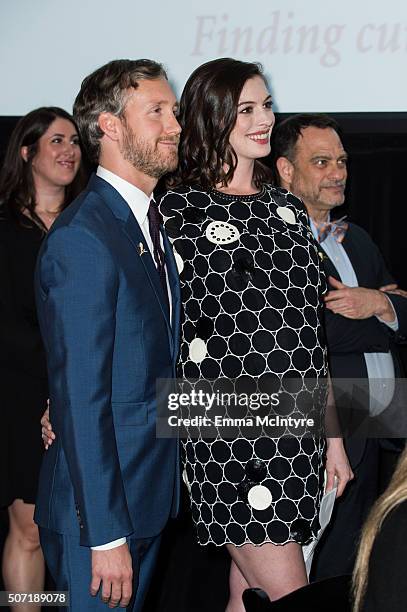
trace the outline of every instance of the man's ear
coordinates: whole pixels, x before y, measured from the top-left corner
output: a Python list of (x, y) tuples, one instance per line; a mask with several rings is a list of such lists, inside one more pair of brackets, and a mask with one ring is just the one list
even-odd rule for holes
[(289, 189), (291, 185), (294, 171), (294, 167), (292, 163), (288, 158), (284, 157), (279, 157), (276, 162), (276, 166), (279, 174), (282, 187)]
[(102, 112), (98, 118), (98, 125), (102, 132), (110, 139), (115, 141), (119, 140), (121, 132), (122, 125), (120, 119), (114, 115), (108, 112)]
[(20, 151), (21, 156), (26, 163), (28, 160), (28, 147), (26, 146), (22, 146), (20, 150)]

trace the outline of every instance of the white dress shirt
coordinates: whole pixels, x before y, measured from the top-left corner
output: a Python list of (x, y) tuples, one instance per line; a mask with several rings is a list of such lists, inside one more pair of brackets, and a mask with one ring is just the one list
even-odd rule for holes
[[(153, 255), (153, 245), (149, 229), (148, 213), (151, 197), (147, 196), (144, 192), (134, 185), (99, 165), (97, 169), (96, 174), (115, 188), (118, 193), (122, 196), (130, 208), (141, 229), (150, 253)], [(106, 543), (102, 545), (90, 547), (94, 550), (105, 550), (112, 549), (126, 543), (126, 538), (124, 537), (111, 542)], [(170, 320), (171, 318), (171, 295), (168, 282), (168, 276), (166, 270), (167, 280), (167, 286), (170, 308)], [(162, 249), (163, 245), (162, 235), (160, 237)]]
[[(366, 365), (369, 382), (370, 400), (370, 415), (376, 416), (389, 406), (393, 398), (395, 387), (395, 375), (393, 359), (390, 352), (382, 353), (364, 353), (364, 357)], [(329, 234), (321, 245), (339, 273), (342, 283), (350, 287), (358, 287), (358, 281), (352, 264), (342, 244), (338, 242), (332, 234)], [(392, 322), (387, 322), (378, 317), (381, 322), (385, 324), (394, 331), (398, 331), (398, 320), (395, 312), (395, 320)], [(310, 220), (311, 229), (318, 242), (318, 232), (311, 218)], [(393, 306), (389, 299), (389, 303)]]
[(148, 247), (151, 253), (153, 253), (153, 245), (149, 230), (148, 213), (151, 197), (147, 196), (144, 192), (134, 185), (99, 165), (96, 172), (97, 176), (103, 179), (116, 189), (129, 206), (142, 231)]

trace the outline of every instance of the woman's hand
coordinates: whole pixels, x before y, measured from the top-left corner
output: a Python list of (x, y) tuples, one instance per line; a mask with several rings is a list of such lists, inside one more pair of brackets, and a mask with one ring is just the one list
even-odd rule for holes
[(328, 438), (327, 441), (326, 466), (325, 467), (327, 474), (326, 493), (335, 487), (335, 475), (337, 478), (337, 492), (336, 497), (340, 497), (342, 494), (348, 482), (354, 478), (354, 476), (345, 451), (342, 439), (340, 438)]
[(56, 436), (52, 429), (52, 425), (49, 419), (49, 400), (48, 400), (46, 409), (41, 419), (42, 431), (42, 437), (45, 449), (46, 451), (52, 443)]

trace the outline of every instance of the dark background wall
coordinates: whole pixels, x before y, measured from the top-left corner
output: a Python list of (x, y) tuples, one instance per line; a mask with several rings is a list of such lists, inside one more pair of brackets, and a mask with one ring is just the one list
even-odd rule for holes
[[(403, 181), (407, 176), (407, 113), (358, 113), (332, 114), (339, 122), (343, 130), (342, 138), (346, 149), (350, 155), (349, 174), (345, 205), (337, 210), (338, 216), (348, 214), (350, 219), (366, 229), (378, 245), (385, 258), (390, 270), (401, 287), (407, 288), (407, 196)], [(3, 158), (9, 137), (18, 117), (0, 117), (0, 165)], [(6, 513), (0, 510), (0, 552), (3, 543), (6, 526)], [(13, 407), (1, 407), (11, 411)], [(407, 359), (404, 353), (404, 363), (407, 364)], [(281, 114), (277, 120), (285, 117)], [(0, 578), (0, 590), (3, 588)]]
[[(403, 176), (407, 176), (407, 113), (344, 113), (331, 115), (339, 122), (342, 129), (342, 140), (350, 158), (345, 204), (335, 211), (335, 216), (349, 215), (349, 219), (365, 228), (379, 247), (386, 260), (390, 270), (401, 286), (407, 288), (407, 241), (405, 232), (407, 227), (407, 196), (404, 192), (402, 181)], [(277, 118), (282, 118), (287, 115), (281, 115)]]
[[(350, 156), (348, 185), (345, 205), (336, 211), (338, 215), (348, 214), (350, 219), (366, 229), (380, 248), (389, 266), (390, 270), (401, 285), (407, 289), (407, 239), (406, 235), (407, 221), (407, 196), (404, 192), (402, 178), (407, 176), (407, 113), (353, 113), (331, 114), (337, 119), (343, 130), (343, 142)], [(0, 166), (9, 137), (18, 117), (0, 117)], [(279, 114), (277, 120), (287, 116)]]

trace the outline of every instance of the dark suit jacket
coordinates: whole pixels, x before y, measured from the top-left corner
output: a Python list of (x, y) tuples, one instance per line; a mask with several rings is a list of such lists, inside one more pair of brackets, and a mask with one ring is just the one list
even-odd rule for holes
[(362, 612), (381, 612), (385, 611), (402, 612), (406, 611), (407, 589), (405, 578), (405, 570), (407, 563), (407, 502), (403, 501), (392, 510), (386, 517), (374, 541), (369, 562), (369, 570), (367, 586), (364, 602), (361, 608)]
[(45, 355), (37, 318), (33, 282), (36, 259), (45, 233), (25, 215), (19, 214), (15, 220), (9, 211), (2, 205), (0, 214), (0, 369), (13, 370), (21, 376), (22, 384), (26, 384), (25, 375), (46, 381), (46, 366)]
[[(339, 399), (339, 413), (342, 408), (357, 406), (359, 411), (356, 416), (350, 409), (347, 414), (338, 414), (346, 433), (356, 429), (361, 418), (360, 407), (365, 409), (365, 417), (368, 413), (369, 392), (368, 385), (366, 364), (363, 353), (391, 352), (393, 357), (396, 377), (402, 376), (401, 363), (397, 353), (396, 343), (405, 341), (407, 334), (407, 299), (396, 295), (388, 295), (397, 314), (399, 325), (398, 333), (394, 333), (390, 328), (374, 317), (362, 320), (353, 320), (325, 309), (325, 323), (331, 376), (334, 382), (334, 393)], [(379, 250), (365, 230), (351, 222), (342, 244), (351, 262), (360, 286), (375, 289), (395, 281), (387, 270), (383, 257)], [(351, 443), (347, 442), (347, 449), (352, 467), (356, 467), (362, 458), (366, 440), (357, 436)], [(339, 274), (331, 260), (326, 256), (323, 261), (325, 273), (340, 280)], [(335, 379), (359, 379), (359, 384), (351, 389), (344, 383), (335, 383)], [(323, 242), (318, 249), (323, 251)]]
[[(45, 456), (42, 468), (35, 518), (39, 525), (63, 534), (80, 535), (80, 544), (86, 546), (99, 545), (130, 534), (139, 538), (152, 537), (162, 530), (171, 512), (175, 512), (178, 502), (179, 472), (177, 439), (156, 439), (156, 379), (174, 377), (178, 349), (180, 298), (177, 270), (169, 242), (164, 235), (167, 268), (172, 295), (173, 326), (171, 327), (157, 270), (145, 243), (143, 234), (129, 207), (116, 190), (101, 178), (93, 176), (83, 194), (63, 212), (49, 233), (40, 253), (36, 273), (36, 288), (39, 319), (47, 355), (50, 390), (51, 418), (57, 438)], [(140, 256), (138, 244), (143, 243), (147, 252)]]

